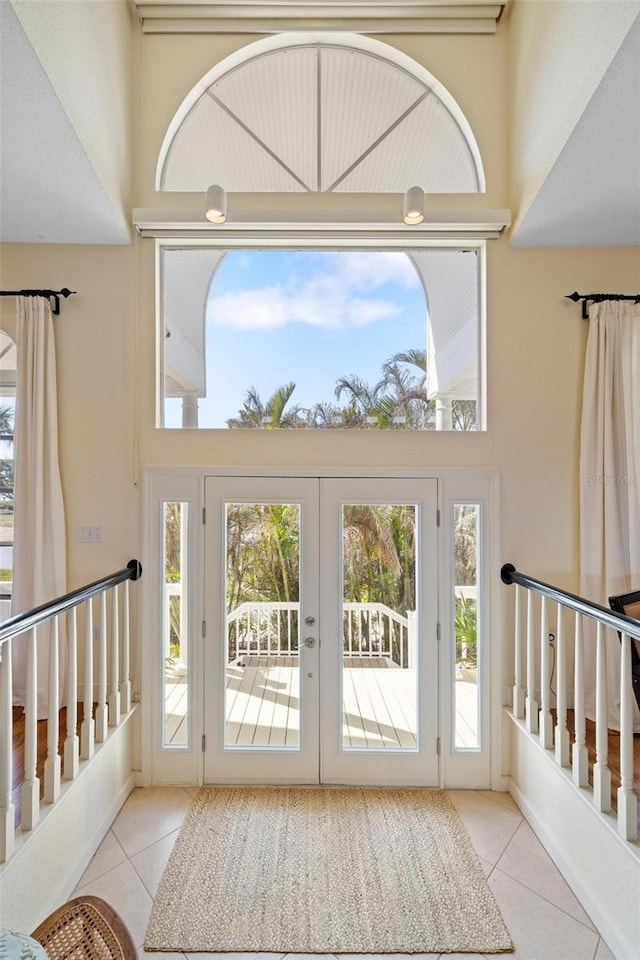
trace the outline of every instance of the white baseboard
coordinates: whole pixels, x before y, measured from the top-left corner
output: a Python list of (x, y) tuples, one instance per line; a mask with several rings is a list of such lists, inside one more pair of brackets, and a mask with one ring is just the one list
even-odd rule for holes
[(92, 760), (81, 762), (80, 774), (75, 780), (63, 783), (60, 797), (55, 805), (42, 805), (40, 821), (31, 832), (17, 832), (15, 850), (10, 860), (0, 868), (0, 925), (17, 931), (30, 932), (53, 910), (68, 898), (134, 784), (132, 769), (132, 733), (134, 729), (133, 711), (115, 728), (110, 728), (108, 739), (97, 746)]
[(595, 809), (587, 791), (576, 789), (567, 772), (558, 767), (551, 753), (540, 748), (537, 738), (526, 731), (523, 724), (512, 718), (510, 791), (528, 821), (612, 952), (620, 960), (640, 960), (640, 843), (624, 841), (616, 832), (614, 816), (604, 817)]

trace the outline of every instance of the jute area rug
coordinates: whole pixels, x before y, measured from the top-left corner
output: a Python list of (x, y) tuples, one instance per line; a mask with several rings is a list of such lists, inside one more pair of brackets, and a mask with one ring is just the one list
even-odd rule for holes
[(468, 836), (448, 796), (440, 791), (319, 788), (202, 788), (196, 796), (175, 845), (154, 901), (144, 949), (160, 951), (314, 953), (496, 953), (513, 951), (513, 945)]

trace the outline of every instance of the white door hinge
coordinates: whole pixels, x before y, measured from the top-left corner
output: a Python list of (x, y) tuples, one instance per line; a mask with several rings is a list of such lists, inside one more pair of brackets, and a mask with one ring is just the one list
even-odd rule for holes
[(436, 748), (437, 755), (440, 755), (441, 751), (441, 740), (439, 736), (437, 739), (436, 746), (437, 750)]
[(205, 752), (206, 748), (206, 737), (203, 733), (201, 743), (201, 749), (203, 753)]
[(206, 638), (206, 621), (204, 620), (202, 621), (201, 630), (202, 638)]
[(203, 507), (202, 510), (202, 524), (206, 524), (206, 508)]

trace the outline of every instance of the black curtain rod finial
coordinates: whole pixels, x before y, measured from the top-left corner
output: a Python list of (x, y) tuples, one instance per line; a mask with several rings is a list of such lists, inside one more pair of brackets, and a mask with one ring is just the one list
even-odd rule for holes
[(36, 296), (45, 297), (54, 301), (52, 309), (53, 315), (59, 315), (60, 311), (60, 296), (67, 298), (77, 292), (64, 287), (58, 291), (47, 289), (25, 289), (14, 291), (0, 291), (0, 296)]
[(581, 294), (574, 290), (573, 294), (565, 295), (565, 298), (577, 303), (578, 301), (582, 300), (582, 319), (588, 319), (588, 306), (590, 302), (597, 303), (608, 300), (621, 301), (632, 301), (636, 303), (640, 303), (640, 294), (629, 295), (612, 293), (603, 293)]

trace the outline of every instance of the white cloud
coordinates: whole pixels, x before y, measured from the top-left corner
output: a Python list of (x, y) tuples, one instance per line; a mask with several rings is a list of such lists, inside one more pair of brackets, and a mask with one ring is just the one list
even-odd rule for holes
[(420, 282), (416, 267), (408, 255), (402, 252), (388, 251), (346, 251), (334, 255), (338, 275), (343, 276), (351, 288), (356, 289), (378, 287), (390, 281), (399, 283), (406, 288), (417, 287)]
[(349, 307), (349, 317), (351, 321), (351, 325), (355, 327), (366, 327), (373, 323), (391, 318), (398, 315), (401, 311), (401, 307), (396, 304), (387, 301), (358, 299), (351, 300)]
[(292, 273), (287, 284), (277, 284), (214, 296), (210, 300), (210, 318), (216, 326), (223, 326), (235, 329), (275, 329), (295, 322), (332, 329), (351, 327), (364, 327), (397, 316), (403, 309), (401, 303), (367, 294), (388, 282), (395, 282), (406, 288), (417, 285), (419, 280), (414, 266), (405, 254), (392, 252), (358, 252), (323, 254), (324, 269), (306, 277)]
[(277, 284), (276, 286), (227, 293), (210, 301), (211, 316), (215, 325), (239, 329), (271, 329), (283, 326), (290, 322), (289, 307), (286, 290)]

